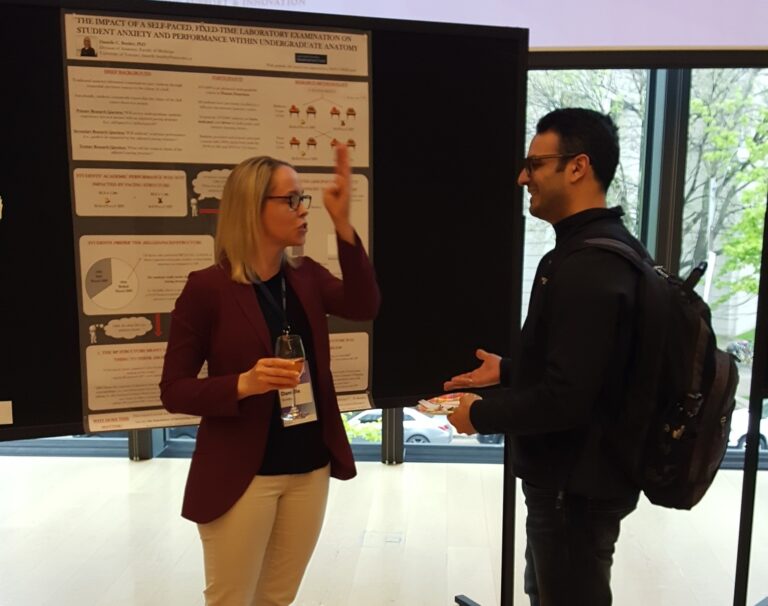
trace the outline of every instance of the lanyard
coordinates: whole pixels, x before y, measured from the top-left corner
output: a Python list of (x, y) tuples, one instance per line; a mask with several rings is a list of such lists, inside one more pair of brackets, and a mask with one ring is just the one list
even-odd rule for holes
[(281, 275), (281, 283), (282, 307), (280, 307), (268, 287), (260, 280), (254, 280), (255, 284), (257, 285), (267, 301), (278, 313), (282, 317), (283, 323), (283, 334), (290, 334), (291, 328), (287, 318), (286, 295), (286, 285), (284, 275)]

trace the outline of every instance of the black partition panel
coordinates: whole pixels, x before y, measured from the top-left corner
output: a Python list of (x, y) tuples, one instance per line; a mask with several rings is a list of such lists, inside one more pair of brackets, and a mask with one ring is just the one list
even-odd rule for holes
[(0, 224), (0, 400), (13, 402), (13, 425), (0, 425), (0, 440), (82, 433), (82, 418), (74, 249), (69, 190), (60, 22), (58, 10), (36, 6), (0, 6), (0, 36), (10, 47), (20, 51), (0, 53), (0, 69), (3, 85), (0, 95), (0, 195), (4, 201)]
[(521, 214), (515, 167), (521, 155), (524, 79), (520, 77), (519, 50), (492, 37), (392, 32), (373, 35), (374, 92), (374, 255), (383, 294), (381, 314), (375, 324), (373, 356), (373, 392), (378, 406), (414, 405), (417, 396), (440, 394), (442, 381), (477, 364), (473, 351), (478, 347), (501, 353), (510, 353), (510, 335), (518, 324), (520, 292)]
[(0, 425), (0, 441), (83, 432), (74, 247), (72, 227), (62, 52), (61, 9), (102, 11), (165, 18), (183, 17), (234, 20), (250, 24), (355, 28), (371, 32), (373, 214), (371, 248), (383, 295), (382, 310), (374, 325), (372, 349), (372, 388), (376, 405), (412, 404), (415, 396), (438, 393), (443, 379), (474, 364), (473, 349), (479, 346), (503, 353), (510, 352), (518, 327), (522, 245), (521, 193), (514, 183), (523, 148), (526, 30), (424, 23), (154, 2), (56, 2), (52, 1), (12, 2), (0, 0), (0, 32), (7, 50), (0, 58), (4, 87), (0, 97), (2, 145), (0, 149), (0, 194), (4, 203), (0, 225), (0, 402), (13, 402), (13, 425)]

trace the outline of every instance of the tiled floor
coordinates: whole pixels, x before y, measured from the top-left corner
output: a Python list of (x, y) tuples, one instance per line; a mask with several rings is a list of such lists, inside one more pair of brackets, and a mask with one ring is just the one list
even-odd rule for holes
[[(160, 459), (136, 463), (121, 459), (0, 457), (0, 606), (186, 606), (203, 604), (201, 551), (195, 526), (178, 516), (188, 460)], [(326, 523), (296, 604), (338, 606), (357, 605), (449, 606), (455, 594), (465, 594), (484, 606), (499, 604), (501, 503), (501, 466), (495, 465), (416, 463), (394, 466), (361, 462), (357, 479), (347, 482), (333, 481)], [(616, 606), (718, 606), (731, 604), (742, 474), (722, 470), (708, 496), (691, 512), (674, 512), (643, 503), (624, 525), (614, 569), (614, 589)], [(768, 480), (764, 471), (760, 474), (749, 605), (768, 595)], [(520, 582), (516, 583), (515, 604), (526, 605)], [(516, 550), (517, 577), (521, 574), (522, 542)], [(523, 515), (520, 510), (516, 528), (521, 539)]]

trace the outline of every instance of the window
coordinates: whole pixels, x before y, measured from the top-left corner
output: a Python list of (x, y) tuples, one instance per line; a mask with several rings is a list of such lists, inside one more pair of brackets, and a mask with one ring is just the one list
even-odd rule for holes
[[(711, 305), (713, 325), (720, 346), (735, 355), (739, 361), (740, 382), (737, 394), (737, 410), (748, 406), (764, 219), (768, 189), (768, 69), (736, 68), (732, 69), (698, 69), (692, 71), (680, 268), (680, 274), (685, 275), (699, 262), (708, 261), (707, 272), (697, 288), (699, 294)], [(738, 432), (746, 413), (736, 410), (731, 443), (735, 448), (743, 446)]]
[[(528, 72), (528, 99), (526, 129), (528, 142), (533, 138), (537, 121), (551, 110), (564, 107), (583, 107), (610, 114), (618, 126), (621, 150), (620, 162), (613, 182), (607, 193), (608, 207), (620, 205), (625, 209), (625, 224), (632, 233), (639, 234), (641, 220), (639, 195), (641, 179), (641, 159), (643, 155), (648, 78), (648, 70), (545, 70)], [(554, 246), (554, 230), (545, 222), (528, 215), (528, 196), (525, 192), (524, 209), (526, 217), (523, 286), (522, 319), (526, 316), (532, 281), (539, 261), (544, 254)]]
[[(714, 328), (720, 345), (735, 355), (739, 361), (740, 382), (737, 393), (737, 408), (733, 416), (729, 442), (732, 452), (743, 452), (747, 427), (758, 289), (766, 199), (768, 195), (768, 69), (701, 69), (692, 71), (692, 78), (681, 254), (680, 259), (681, 275), (703, 260), (708, 262), (707, 274), (697, 290), (712, 308)], [(768, 582), (761, 573), (768, 564), (768, 556), (758, 543), (751, 556), (747, 603), (756, 603), (768, 595)], [(764, 536), (766, 528), (764, 512), (768, 509), (768, 494), (762, 472), (758, 474), (753, 536)], [(760, 447), (763, 454), (768, 453), (768, 421), (764, 418), (760, 425)], [(768, 409), (764, 402), (763, 417), (767, 417)]]

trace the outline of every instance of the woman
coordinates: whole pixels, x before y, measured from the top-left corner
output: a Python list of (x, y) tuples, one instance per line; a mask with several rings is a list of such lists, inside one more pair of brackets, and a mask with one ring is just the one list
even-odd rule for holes
[(95, 57), (97, 56), (94, 48), (92, 47), (90, 38), (86, 36), (83, 40), (83, 46), (80, 50), (80, 56)]
[[(289, 165), (268, 157), (250, 158), (236, 167), (227, 179), (221, 202), (215, 245), (216, 265), (191, 274), (175, 305), (161, 383), (161, 399), (168, 411), (202, 416), (186, 488), (182, 515), (197, 523), (203, 546), (206, 580), (206, 604), (231, 606), (284, 605), (292, 603), (318, 537), (324, 515), (330, 476), (347, 480), (357, 473), (338, 409), (330, 368), (329, 338), (326, 313), (354, 320), (371, 320), (378, 310), (379, 294), (371, 264), (350, 222), (350, 172), (347, 148), (338, 145), (335, 180), (323, 191), (323, 202), (335, 227), (343, 282), (308, 257), (289, 263), (285, 247), (304, 245), (310, 196), (303, 196), (297, 172)], [(274, 357), (273, 346), (276, 339), (284, 330), (302, 336), (318, 421), (284, 426), (277, 390), (295, 388), (300, 380), (292, 361)], [(204, 361), (208, 363), (208, 378), (197, 378)]]

